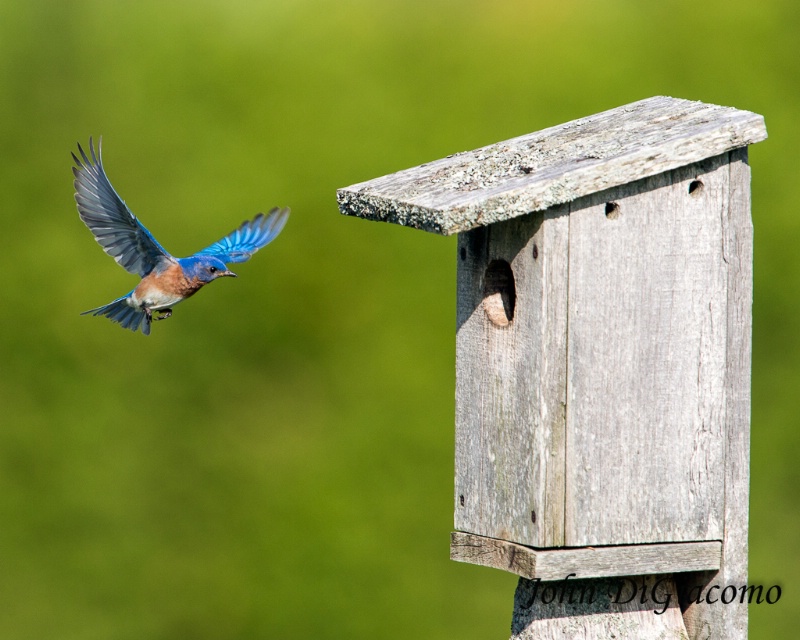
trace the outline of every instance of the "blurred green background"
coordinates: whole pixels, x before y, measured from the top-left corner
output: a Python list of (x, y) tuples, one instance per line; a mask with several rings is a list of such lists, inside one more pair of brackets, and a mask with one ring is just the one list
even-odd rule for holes
[[(4, 247), (0, 349), (0, 639), (501, 638), (508, 637), (515, 577), (447, 560), (452, 517), (455, 276), (455, 239), (343, 217), (336, 212), (336, 188), (661, 93), (764, 113), (771, 138), (751, 149), (755, 254), (751, 535), (751, 582), (780, 583), (785, 591), (778, 605), (751, 606), (751, 638), (793, 638), (800, 609), (800, 466), (798, 317), (800, 313), (797, 204), (800, 88), (800, 5), (795, 0), (663, 2), (564, 0), (559, 2), (438, 0), (221, 2), (0, 1), (0, 201)], [(261, 210), (288, 204), (294, 213), (280, 239), (227, 280), (185, 303), (148, 338), (78, 313), (126, 293), (136, 282), (101, 251), (75, 213), (69, 151), (102, 133), (107, 173), (122, 196), (171, 253), (187, 256)]]

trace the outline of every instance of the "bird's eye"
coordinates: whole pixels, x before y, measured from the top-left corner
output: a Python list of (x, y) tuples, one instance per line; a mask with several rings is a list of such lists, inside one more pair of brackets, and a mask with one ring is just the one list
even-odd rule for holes
[(212, 266), (209, 268), (210, 273), (215, 273), (218, 269), (216, 267)]

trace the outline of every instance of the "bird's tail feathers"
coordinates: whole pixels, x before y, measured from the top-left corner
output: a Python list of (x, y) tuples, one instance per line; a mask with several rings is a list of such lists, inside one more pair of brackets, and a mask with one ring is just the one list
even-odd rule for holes
[(100, 307), (83, 312), (81, 315), (91, 314), (95, 316), (106, 316), (112, 321), (118, 323), (124, 328), (129, 329), (135, 332), (140, 328), (143, 334), (150, 335), (151, 322), (147, 317), (145, 311), (141, 309), (137, 309), (128, 303), (131, 294), (128, 294)]

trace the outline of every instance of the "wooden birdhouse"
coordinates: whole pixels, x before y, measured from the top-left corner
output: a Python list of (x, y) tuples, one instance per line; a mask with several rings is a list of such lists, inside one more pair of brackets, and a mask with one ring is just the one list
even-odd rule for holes
[[(747, 146), (767, 138), (763, 118), (752, 112), (666, 97), (656, 97), (338, 190), (341, 213), (458, 237), (457, 304), (455, 526), (450, 549), (453, 559), (501, 568), (529, 579), (595, 578), (687, 572), (743, 584), (746, 579), (752, 269), (752, 234)], [(739, 637), (746, 614), (695, 607), (695, 619), (729, 617), (718, 637)]]

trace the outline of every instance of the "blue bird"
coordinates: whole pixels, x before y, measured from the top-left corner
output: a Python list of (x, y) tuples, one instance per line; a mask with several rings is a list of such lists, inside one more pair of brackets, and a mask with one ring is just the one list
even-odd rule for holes
[(129, 293), (107, 304), (83, 313), (106, 317), (127, 329), (149, 335), (152, 321), (170, 318), (174, 306), (193, 295), (208, 283), (221, 277), (236, 277), (226, 264), (247, 261), (251, 255), (272, 241), (282, 230), (289, 216), (289, 208), (273, 208), (267, 216), (261, 213), (215, 243), (186, 258), (175, 258), (164, 249), (129, 209), (113, 188), (104, 171), (100, 143), (96, 155), (91, 137), (89, 141), (90, 160), (79, 143), (78, 148), (82, 161), (73, 153), (75, 198), (80, 217), (106, 252), (128, 271), (141, 277), (140, 283)]

